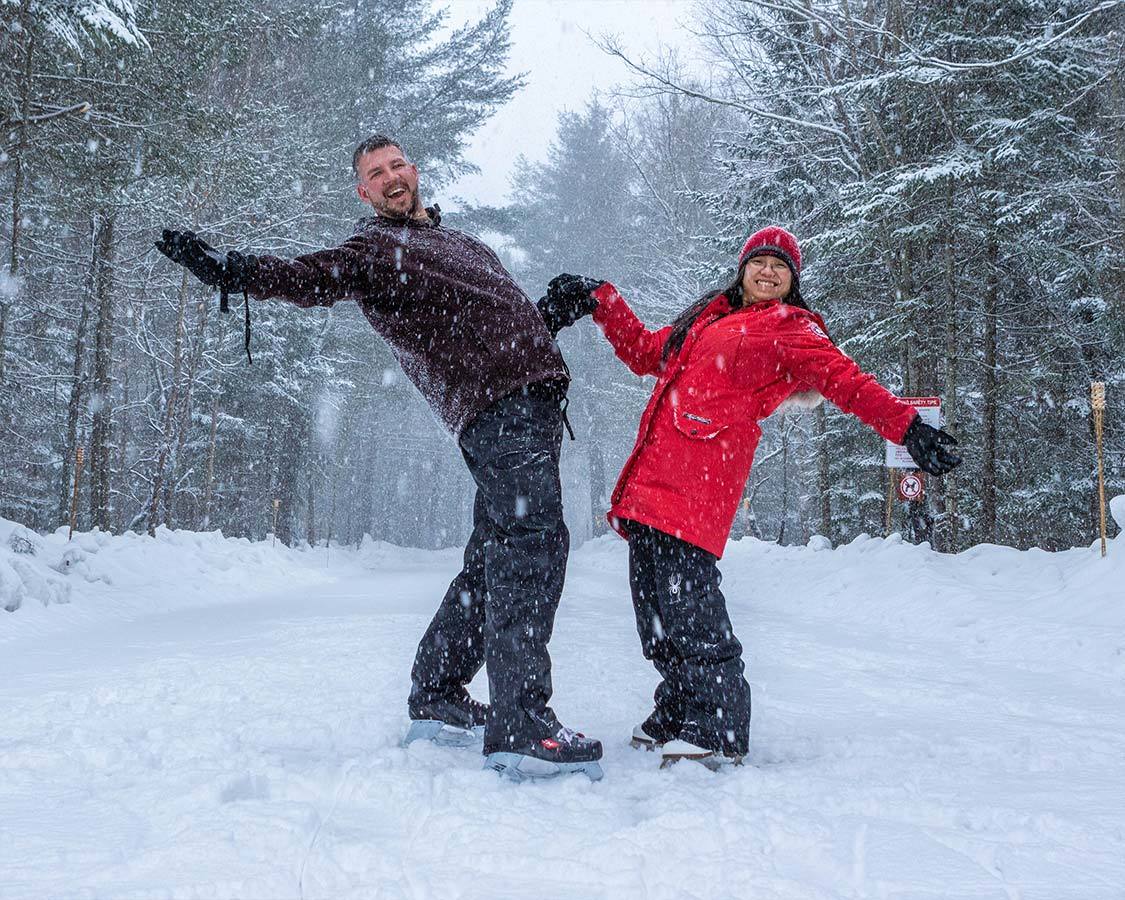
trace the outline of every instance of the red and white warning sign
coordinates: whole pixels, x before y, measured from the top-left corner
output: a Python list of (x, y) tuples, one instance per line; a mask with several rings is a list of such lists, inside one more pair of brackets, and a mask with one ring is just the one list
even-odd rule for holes
[[(913, 406), (917, 409), (923, 421), (935, 428), (940, 428), (942, 424), (941, 407), (941, 397), (924, 397), (906, 398), (900, 398), (903, 402)], [(886, 441), (885, 467), (899, 469), (914, 469), (918, 468), (904, 446), (896, 444), (890, 441)]]
[(924, 482), (922, 473), (911, 472), (904, 475), (898, 482), (898, 494), (901, 501), (917, 501), (921, 500), (924, 493)]

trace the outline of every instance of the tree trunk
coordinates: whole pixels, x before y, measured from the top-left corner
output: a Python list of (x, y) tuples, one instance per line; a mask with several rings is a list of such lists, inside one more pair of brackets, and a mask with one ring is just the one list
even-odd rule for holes
[(219, 394), (217, 390), (212, 401), (207, 461), (204, 488), (202, 523), (202, 530), (209, 530), (210, 524), (213, 495), (214, 476), (217, 430), (217, 415), (219, 399)]
[(97, 312), (91, 405), (92, 415), (90, 457), (90, 504), (92, 525), (107, 531), (111, 529), (110, 486), (111, 459), (110, 454), (110, 438), (112, 419), (112, 357), (114, 329), (113, 281), (114, 227), (114, 212), (103, 212), (96, 215), (94, 284)]
[(152, 486), (149, 507), (147, 530), (150, 536), (154, 536), (159, 519), (159, 508), (165, 468), (172, 446), (181, 370), (184, 327), (188, 290), (188, 274), (186, 269), (182, 276), (178, 299), (176, 327), (173, 350), (172, 369), (165, 408), (159, 449), (152, 479)]
[[(120, 418), (114, 441), (117, 460), (115, 470), (112, 466), (110, 470), (125, 473), (130, 472), (129, 461), (130, 449), (135, 446), (131, 430), (131, 417), (124, 413)], [(127, 411), (131, 405), (131, 374), (134, 370), (131, 364), (129, 344), (125, 343), (117, 363), (120, 376), (118, 382), (122, 409)], [(111, 528), (115, 529), (115, 533), (121, 533), (126, 529), (126, 503), (116, 501), (111, 480), (108, 494), (112, 515)], [(142, 516), (144, 499), (141, 495), (130, 496), (136, 503), (136, 509), (130, 518), (137, 522)]]
[(818, 480), (818, 487), (820, 502), (820, 533), (829, 539), (833, 539), (833, 529), (830, 492), (831, 486), (830, 478), (827, 417), (823, 403), (816, 409), (816, 422), (818, 438), (817, 460)]
[[(897, 287), (899, 303), (909, 303), (908, 334), (907, 339), (902, 342), (902, 379), (904, 396), (915, 396), (916, 386), (919, 380), (918, 369), (918, 361), (915, 353), (916, 337), (921, 331), (918, 320), (918, 308), (915, 302), (915, 292), (912, 249), (909, 239), (903, 241)], [(912, 222), (912, 214), (908, 212), (905, 217), (908, 225)]]
[(782, 477), (781, 518), (777, 541), (778, 545), (783, 545), (785, 539), (789, 497), (789, 474), (788, 470), (789, 448), (789, 424), (787, 420), (783, 420), (780, 427), (782, 444), (781, 477)]
[[(300, 475), (303, 461), (304, 447), (304, 426), (300, 420), (303, 414), (298, 407), (288, 412), (284, 434), (278, 436), (277, 450), (276, 481), (269, 500), (280, 499), (280, 510), (277, 520), (276, 538), (287, 546), (293, 546), (295, 539), (295, 525), (299, 494)], [(272, 518), (272, 505), (269, 512)]]
[[(944, 272), (946, 312), (945, 382), (944, 386), (943, 413), (946, 423), (955, 431), (958, 420), (957, 396), (958, 388), (958, 301), (955, 267), (955, 237), (954, 232), (955, 194), (953, 180), (949, 180), (947, 191), (947, 209), (949, 213), (944, 251)], [(945, 507), (947, 543), (946, 552), (957, 553), (959, 535), (956, 484), (954, 476), (950, 474), (943, 477), (942, 484)]]
[(983, 402), (983, 431), (980, 536), (983, 541), (997, 544), (997, 413), (999, 401), (998, 392), (997, 347), (997, 314), (999, 283), (999, 274), (997, 268), (999, 246), (997, 238), (993, 236), (987, 245), (987, 281), (983, 299), (984, 303), (983, 366), (982, 384)]
[(306, 514), (306, 540), (310, 547), (316, 547), (315, 504), (315, 481), (316, 467), (312, 466), (308, 472), (307, 485)]
[[(170, 529), (173, 525), (173, 517), (176, 512), (178, 498), (185, 497), (184, 493), (176, 490), (179, 478), (177, 471), (184, 460), (186, 442), (190, 433), (194, 388), (205, 342), (205, 333), (210, 303), (202, 301), (197, 304), (198, 316), (195, 340), (188, 358), (188, 366), (181, 393), (182, 397), (176, 429), (176, 444), (169, 463), (169, 473), (166, 483), (164, 507), (164, 524)], [(188, 527), (195, 527), (193, 520)]]
[[(25, 181), (25, 167), (28, 148), (28, 131), (30, 116), (34, 51), (34, 29), (31, 17), (31, 0), (20, 0), (19, 23), (24, 39), (22, 70), (19, 89), (20, 95), (20, 115), (16, 143), (12, 150), (13, 174), (9, 268), (10, 276), (18, 275), (20, 258), (19, 249), (23, 216), (22, 205)], [(5, 380), (6, 334), (10, 303), (0, 297), (0, 384)]]
[(587, 426), (586, 449), (589, 469), (589, 483), (592, 517), (592, 537), (608, 532), (608, 522), (605, 515), (609, 508), (606, 479), (606, 468), (601, 443), (601, 432), (592, 403), (582, 403), (583, 408), (586, 414)]
[(72, 466), (78, 444), (77, 435), (81, 412), (81, 404), (85, 382), (83, 371), (87, 330), (94, 286), (94, 272), (97, 256), (94, 246), (94, 228), (91, 222), (91, 258), (82, 298), (75, 338), (72, 371), (72, 381), (68, 406), (66, 443), (61, 468), (59, 501), (56, 519), (60, 525), (70, 522), (69, 509), (72, 497)]

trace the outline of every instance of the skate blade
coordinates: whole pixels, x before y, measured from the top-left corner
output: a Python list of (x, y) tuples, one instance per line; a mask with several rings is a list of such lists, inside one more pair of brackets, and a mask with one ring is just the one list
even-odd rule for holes
[(484, 726), (475, 726), (470, 730), (447, 724), (439, 720), (412, 720), (410, 727), (402, 743), (403, 748), (417, 740), (425, 740), (444, 747), (468, 748), (480, 745), (483, 741), (484, 733)]
[(630, 741), (630, 745), (633, 749), (644, 750), (648, 752), (652, 752), (662, 745), (654, 741), (646, 741), (636, 738), (632, 738)]
[(601, 781), (604, 773), (598, 761), (563, 763), (556, 763), (528, 756), (506, 752), (495, 752), (485, 757), (484, 768), (493, 770), (503, 778), (518, 783), (529, 781), (549, 780), (563, 775), (584, 774), (592, 781)]
[(718, 772), (731, 767), (743, 765), (743, 757), (739, 756), (732, 757), (718, 756), (711, 754), (704, 755), (680, 755), (664, 757), (660, 766), (662, 770), (670, 768), (682, 759), (698, 763), (713, 772)]

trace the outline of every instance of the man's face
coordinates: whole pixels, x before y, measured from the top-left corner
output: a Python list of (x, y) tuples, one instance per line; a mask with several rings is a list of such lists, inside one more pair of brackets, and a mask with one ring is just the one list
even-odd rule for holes
[(391, 218), (409, 218), (417, 215), (421, 208), (418, 190), (418, 169), (405, 158), (401, 150), (397, 146), (389, 145), (365, 153), (359, 158), (357, 192), (362, 200), (370, 204), (378, 214)]

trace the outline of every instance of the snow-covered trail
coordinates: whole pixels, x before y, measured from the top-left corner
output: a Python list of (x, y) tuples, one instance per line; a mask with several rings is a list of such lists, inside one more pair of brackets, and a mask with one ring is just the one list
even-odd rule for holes
[[(862, 539), (831, 552), (741, 541), (722, 563), (733, 619), (746, 647), (755, 699), (752, 765), (717, 775), (692, 765), (659, 772), (655, 756), (628, 749), (625, 736), (647, 711), (655, 676), (639, 653), (628, 599), (624, 544), (606, 537), (574, 553), (554, 639), (555, 707), (563, 721), (604, 739), (606, 779), (515, 786), (481, 770), (479, 754), (417, 744), (402, 750), (408, 673), (416, 642), (459, 561), (459, 555), (381, 548), (368, 554), (280, 553), (276, 578), (261, 578), (261, 593), (238, 581), (185, 599), (184, 570), (155, 568), (150, 580), (179, 599), (144, 606), (137, 585), (96, 585), (67, 606), (16, 612), (0, 627), (0, 898), (541, 898), (982, 898), (1101, 900), (1125, 895), (1125, 543), (1117, 540), (1107, 561), (1084, 549), (1055, 555), (982, 547), (953, 558), (889, 541)], [(263, 545), (245, 545), (269, 563)]]

